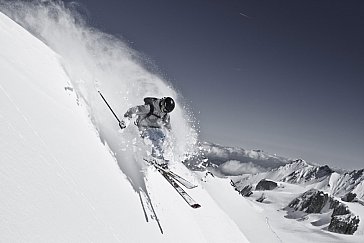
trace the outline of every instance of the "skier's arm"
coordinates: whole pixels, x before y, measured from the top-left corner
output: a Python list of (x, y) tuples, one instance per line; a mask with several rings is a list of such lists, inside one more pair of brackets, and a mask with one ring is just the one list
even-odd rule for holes
[(120, 121), (119, 126), (122, 129), (126, 128), (130, 123), (130, 121), (133, 117), (135, 115), (139, 115), (148, 114), (150, 107), (147, 105), (139, 105), (141, 106), (137, 106), (129, 108), (127, 112), (124, 114), (124, 118)]
[(148, 114), (150, 109), (149, 105), (139, 105), (141, 106), (136, 106), (132, 107), (129, 109), (128, 110), (124, 115), (125, 118), (129, 118), (130, 119), (135, 115), (139, 115)]

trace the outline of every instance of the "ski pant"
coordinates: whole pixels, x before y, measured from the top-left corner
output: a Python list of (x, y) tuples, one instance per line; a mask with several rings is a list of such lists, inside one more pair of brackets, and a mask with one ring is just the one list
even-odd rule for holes
[(152, 154), (151, 154), (154, 158), (159, 159), (165, 160), (164, 155), (164, 143), (166, 136), (163, 129), (161, 128), (145, 128), (140, 132), (145, 144), (151, 146), (152, 152)]

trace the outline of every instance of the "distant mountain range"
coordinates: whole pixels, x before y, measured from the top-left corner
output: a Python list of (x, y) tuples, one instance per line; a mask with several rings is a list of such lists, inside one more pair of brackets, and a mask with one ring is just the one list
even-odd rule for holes
[(302, 159), (291, 159), (269, 154), (261, 150), (246, 150), (241, 148), (227, 147), (211, 143), (203, 142), (200, 147), (201, 151), (199, 157), (185, 163), (191, 168), (197, 170), (202, 170), (206, 169), (218, 176), (224, 177), (230, 176), (239, 190), (250, 184), (256, 184), (263, 179), (267, 179), (279, 182), (285, 182), (295, 184), (310, 185), (311, 188), (323, 190), (334, 196), (342, 197), (349, 193), (355, 193), (357, 199), (364, 200), (364, 169), (350, 171), (346, 171), (345, 168), (339, 169), (335, 169), (331, 168), (327, 165), (315, 165), (308, 163)]
[(289, 159), (282, 157), (268, 154), (261, 150), (247, 150), (240, 148), (224, 146), (206, 142), (202, 142), (200, 145), (200, 152), (198, 156), (186, 162), (189, 167), (196, 170), (203, 170), (207, 168), (217, 174), (224, 176), (234, 176), (244, 174), (252, 174), (260, 172), (264, 172), (274, 168), (277, 168), (290, 162)]
[[(350, 211), (346, 203), (356, 203), (364, 205), (364, 169), (359, 170), (347, 171), (343, 169), (335, 169), (331, 168), (327, 165), (315, 165), (308, 163), (302, 159), (290, 159), (274, 155), (270, 155), (261, 150), (247, 150), (239, 148), (226, 147), (206, 142), (201, 144), (199, 157), (185, 163), (192, 169), (201, 171), (205, 170), (214, 175), (221, 177), (227, 177), (231, 179), (231, 184), (235, 189), (242, 196), (261, 203), (265, 201), (270, 202), (267, 198), (266, 193), (270, 191), (278, 193), (283, 190), (292, 195), (293, 200), (287, 205), (280, 210), (287, 210), (286, 218), (295, 219), (298, 221), (307, 221), (311, 213), (320, 219), (316, 222), (312, 222), (312, 225), (319, 227), (324, 230), (342, 234), (354, 234), (358, 229), (360, 220), (359, 216)], [(290, 184), (302, 189), (296, 189), (290, 192), (284, 188)], [(303, 191), (300, 195), (299, 191)]]

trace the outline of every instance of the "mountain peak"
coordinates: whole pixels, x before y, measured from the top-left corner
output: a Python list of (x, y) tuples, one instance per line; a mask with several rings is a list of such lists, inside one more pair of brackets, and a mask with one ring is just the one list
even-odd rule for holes
[(333, 171), (330, 167), (326, 165), (322, 166), (316, 166), (310, 165), (304, 161), (300, 160), (295, 162), (290, 165), (296, 165), (296, 169), (290, 174), (284, 178), (283, 177), (282, 181), (294, 183), (300, 183), (315, 182), (324, 180), (324, 179), (329, 177), (333, 172)]

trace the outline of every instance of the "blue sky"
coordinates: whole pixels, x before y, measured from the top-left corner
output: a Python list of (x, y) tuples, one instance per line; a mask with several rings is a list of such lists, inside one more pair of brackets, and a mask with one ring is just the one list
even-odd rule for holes
[(249, 149), (262, 149), (271, 153), (344, 168), (358, 169), (363, 167), (364, 141), (364, 5), (362, 1), (318, 0), (263, 1), (173, 0), (107, 0), (103, 1), (81, 0), (80, 12), (86, 13), (89, 25), (125, 39), (130, 46), (149, 57), (158, 69), (159, 73), (172, 83), (190, 103), (200, 123), (202, 139), (224, 145), (237, 146)]

